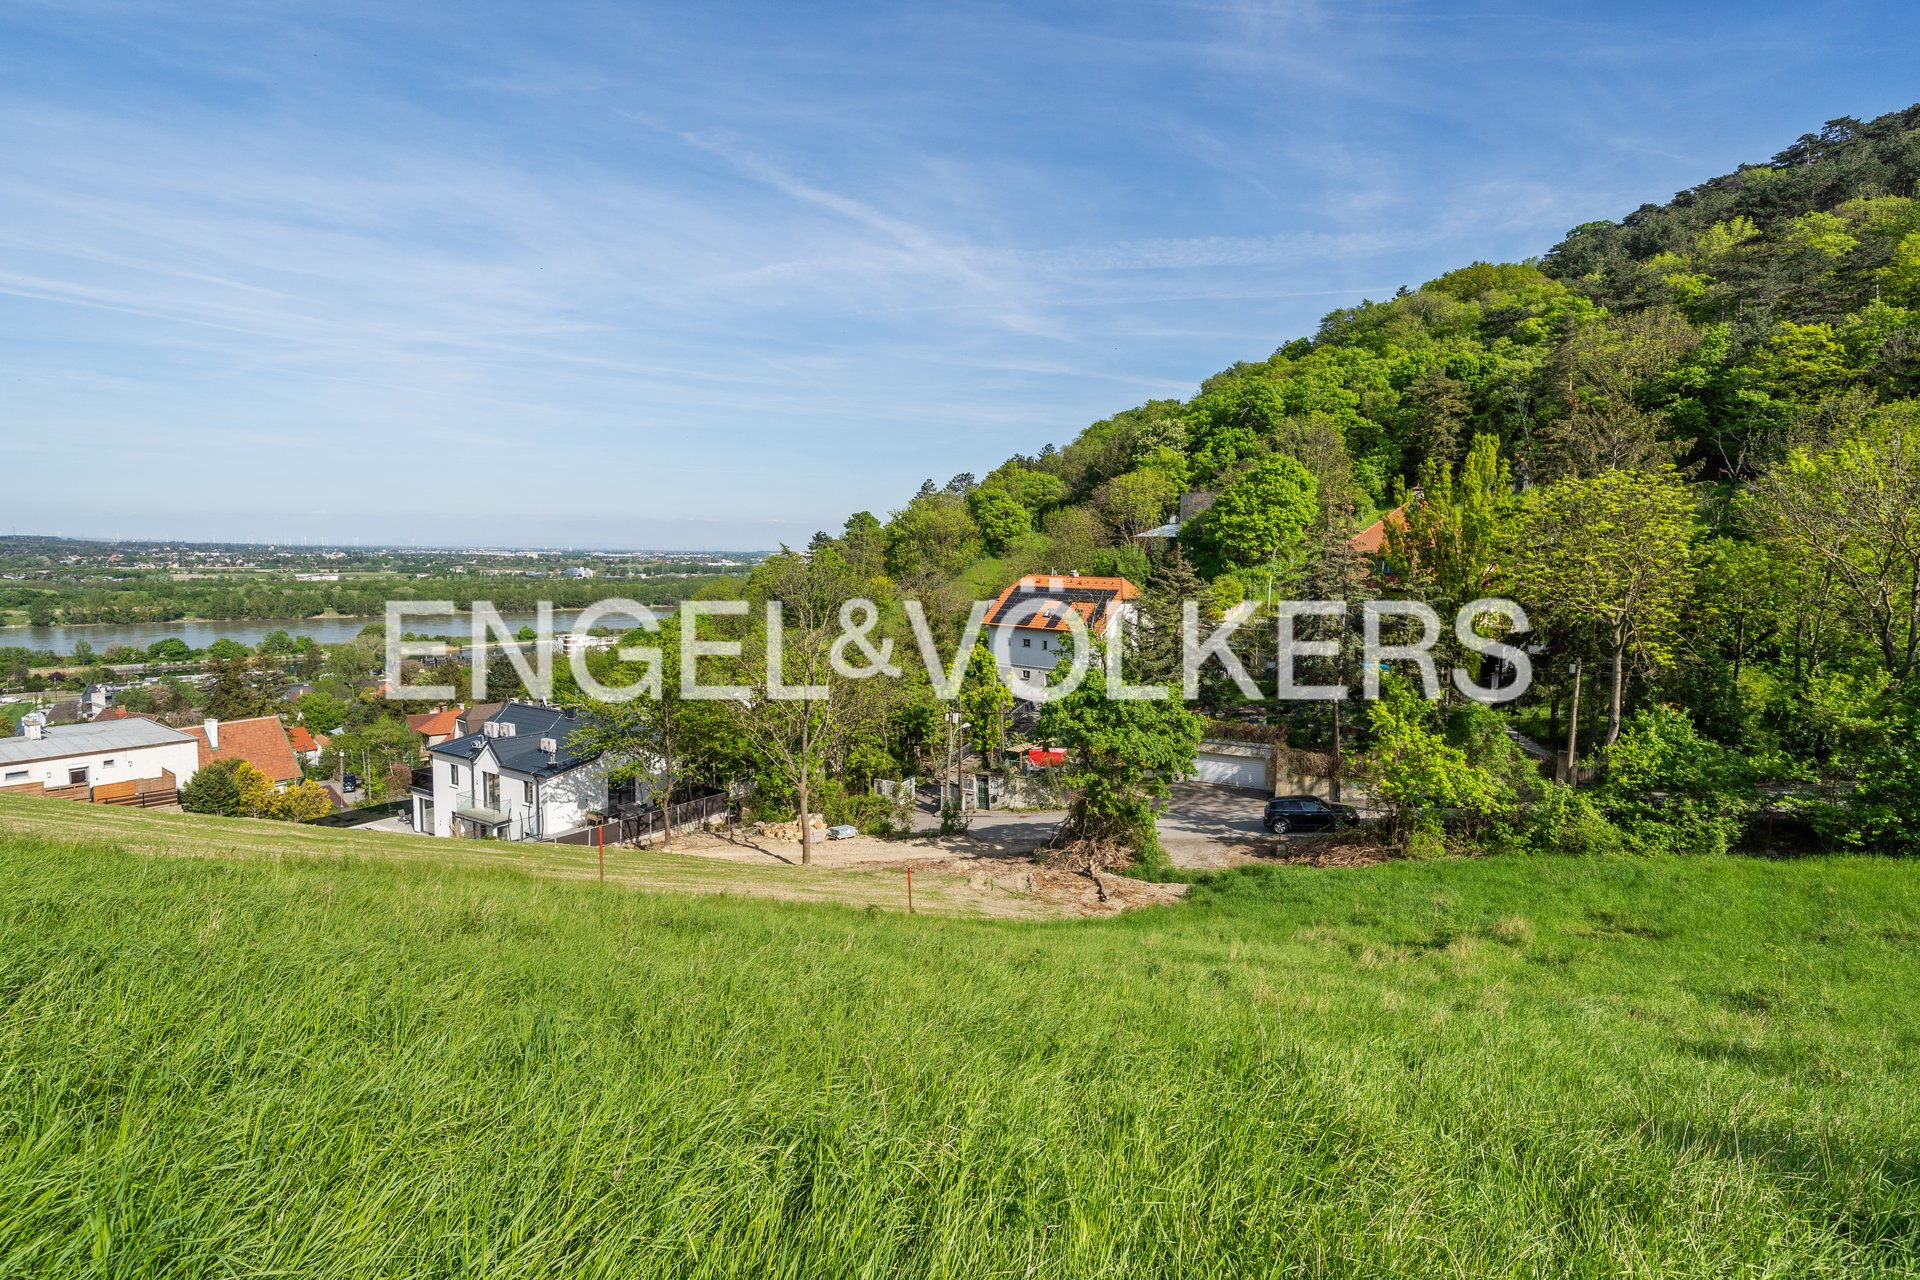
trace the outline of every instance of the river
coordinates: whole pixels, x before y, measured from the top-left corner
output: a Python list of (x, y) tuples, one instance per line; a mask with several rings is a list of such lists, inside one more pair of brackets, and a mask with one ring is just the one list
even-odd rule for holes
[[(224, 637), (252, 647), (274, 630), (283, 630), (296, 637), (305, 635), (324, 645), (352, 640), (373, 618), (314, 618), (238, 621), (184, 621), (126, 624), (107, 623), (70, 625), (0, 627), (0, 648), (17, 647), (71, 655), (75, 643), (83, 639), (99, 654), (119, 644), (142, 650), (163, 639), (176, 636), (193, 649), (201, 649)], [(451, 618), (412, 619), (410, 629), (426, 634), (470, 635), (471, 620), (464, 614)], [(536, 622), (532, 612), (507, 612), (502, 615), (511, 630)], [(555, 628), (567, 626), (582, 610), (555, 610)], [(676, 606), (667, 603), (654, 608), (662, 616), (671, 613)], [(609, 615), (605, 625), (620, 627), (626, 619)]]

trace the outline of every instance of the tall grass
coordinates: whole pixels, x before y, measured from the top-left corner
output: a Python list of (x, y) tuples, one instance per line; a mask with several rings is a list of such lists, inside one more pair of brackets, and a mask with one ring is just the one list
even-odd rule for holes
[(1888, 862), (1486, 861), (1236, 873), (1199, 887), (1183, 906), (1100, 922), (1017, 924), (653, 893), (434, 866), (173, 860), (0, 836), (0, 1275), (607, 1276), (1871, 1275), (1920, 1268), (1916, 869)]

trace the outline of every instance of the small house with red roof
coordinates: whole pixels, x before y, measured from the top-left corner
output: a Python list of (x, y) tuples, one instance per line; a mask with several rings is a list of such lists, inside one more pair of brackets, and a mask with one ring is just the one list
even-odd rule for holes
[(407, 725), (421, 740), (420, 745), (423, 756), (434, 747), (461, 735), (459, 724), (460, 708), (442, 708), (435, 711), (406, 716)]
[(324, 734), (315, 734), (303, 725), (294, 725), (288, 731), (289, 742), (297, 758), (307, 765), (317, 765), (321, 755), (330, 742), (330, 738)]

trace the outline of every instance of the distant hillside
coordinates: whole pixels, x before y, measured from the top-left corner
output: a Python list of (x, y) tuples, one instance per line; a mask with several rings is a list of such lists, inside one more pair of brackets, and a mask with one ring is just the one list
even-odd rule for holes
[[(1067, 446), (1009, 459), (987, 474), (928, 484), (885, 522), (861, 512), (840, 535), (818, 537), (910, 585), (995, 582), (1019, 570), (1050, 566), (1141, 574), (1146, 564), (1134, 535), (1171, 517), (1181, 491), (1222, 488), (1253, 475), (1255, 485), (1292, 484), (1276, 459), (1294, 459), (1309, 471), (1322, 506), (1345, 522), (1364, 521), (1428, 460), (1456, 460), (1475, 435), (1491, 435), (1521, 478), (1537, 480), (1669, 455), (1703, 477), (1737, 482), (1780, 454), (1793, 430), (1920, 390), (1920, 105), (1868, 122), (1836, 120), (1773, 157), (1682, 192), (1667, 204), (1579, 227), (1536, 264), (1471, 264), (1389, 299), (1332, 312), (1314, 335), (1209, 377), (1190, 400), (1149, 402), (1088, 426)], [(1204, 519), (1182, 534), (1187, 555), (1212, 579), (1260, 561)]]

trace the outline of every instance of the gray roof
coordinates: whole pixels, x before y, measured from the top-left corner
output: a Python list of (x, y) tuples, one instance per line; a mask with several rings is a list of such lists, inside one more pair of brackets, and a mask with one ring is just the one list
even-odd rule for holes
[(484, 723), (492, 719), (510, 704), (501, 702), (475, 704), (460, 711), (456, 718), (457, 725), (463, 733), (478, 732)]
[(40, 740), (17, 735), (0, 740), (0, 763), (17, 763), (112, 750), (121, 750), (183, 742), (197, 744), (197, 739), (149, 719), (129, 718), (70, 725), (49, 726)]
[[(431, 747), (429, 753), (471, 763), (485, 748), (491, 746), (502, 769), (542, 779), (566, 772), (598, 757), (598, 752), (575, 751), (568, 741), (582, 722), (572, 711), (515, 702), (507, 704), (491, 719), (514, 726), (512, 736), (487, 737), (483, 729)], [(541, 738), (553, 738), (559, 750), (550, 755), (539, 747)]]

